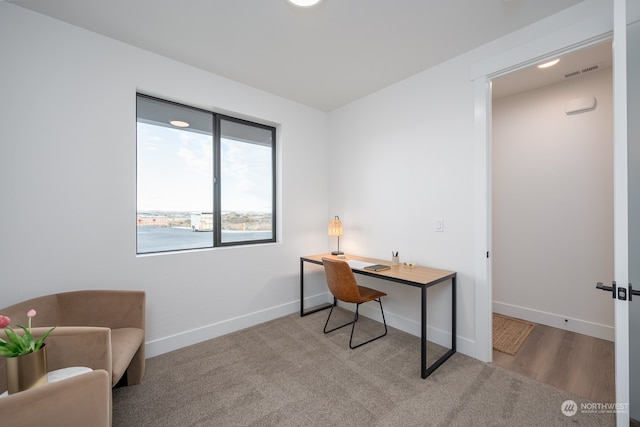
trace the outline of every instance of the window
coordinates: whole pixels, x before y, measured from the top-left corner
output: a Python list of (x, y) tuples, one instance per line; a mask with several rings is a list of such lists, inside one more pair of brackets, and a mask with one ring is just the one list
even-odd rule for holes
[(275, 128), (143, 95), (137, 94), (137, 253), (141, 254), (270, 242), (275, 242)]

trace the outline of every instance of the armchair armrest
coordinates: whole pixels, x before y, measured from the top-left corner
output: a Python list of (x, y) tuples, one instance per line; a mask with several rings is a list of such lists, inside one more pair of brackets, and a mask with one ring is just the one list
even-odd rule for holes
[(110, 376), (105, 370), (97, 370), (80, 375), (0, 398), (0, 411), (3, 425), (37, 425), (46, 424), (70, 427), (83, 427), (88, 425), (106, 427), (111, 426), (111, 383)]
[[(47, 367), (49, 371), (72, 366), (84, 366), (96, 370), (101, 369), (107, 371), (111, 379), (112, 371), (111, 329), (102, 327), (57, 327), (46, 340), (47, 356)], [(0, 356), (0, 390), (6, 390), (6, 358)], [(37, 338), (43, 335), (50, 328), (32, 328), (33, 335)], [(5, 338), (4, 331), (0, 331), (0, 337)]]
[[(111, 329), (104, 327), (78, 327), (60, 326), (53, 331), (46, 340), (47, 350), (47, 363), (49, 371), (72, 366), (84, 366), (95, 370), (102, 369), (111, 374), (112, 359), (111, 342)], [(33, 328), (34, 336), (41, 336), (48, 328)]]

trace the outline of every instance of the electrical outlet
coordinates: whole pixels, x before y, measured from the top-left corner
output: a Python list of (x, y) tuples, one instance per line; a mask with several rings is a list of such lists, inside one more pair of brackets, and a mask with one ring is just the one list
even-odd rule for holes
[(443, 232), (444, 230), (444, 223), (443, 219), (436, 219), (434, 222), (434, 230), (437, 232)]

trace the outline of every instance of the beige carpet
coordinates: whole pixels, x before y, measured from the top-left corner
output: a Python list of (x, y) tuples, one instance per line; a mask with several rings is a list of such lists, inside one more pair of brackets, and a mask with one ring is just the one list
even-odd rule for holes
[[(420, 339), (391, 327), (385, 337), (354, 350), (348, 348), (350, 327), (325, 335), (321, 332), (328, 312), (324, 311), (301, 318), (297, 313), (179, 350), (148, 359), (146, 375), (140, 385), (113, 389), (113, 427), (184, 427), (287, 426), (296, 427), (361, 426), (365, 427), (458, 426), (612, 426), (616, 423), (613, 414), (578, 413), (571, 417), (564, 416), (560, 408), (565, 400), (574, 400), (578, 406), (587, 400), (498, 367), (457, 353), (425, 380), (420, 378)], [(359, 340), (380, 332), (381, 324), (361, 316), (354, 339)], [(428, 342), (429, 363), (445, 350)], [(338, 308), (335, 323), (351, 319), (352, 314)]]
[(493, 348), (501, 352), (512, 355), (516, 355), (519, 350), (535, 327), (533, 323), (493, 313)]

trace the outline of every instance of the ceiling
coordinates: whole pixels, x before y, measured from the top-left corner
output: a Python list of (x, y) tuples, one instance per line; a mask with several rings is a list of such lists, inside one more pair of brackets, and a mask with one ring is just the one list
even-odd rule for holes
[(330, 111), (578, 3), (583, 0), (324, 0), (316, 6), (305, 8), (295, 6), (283, 0), (16, 0), (14, 4), (112, 38), (324, 111)]
[(492, 95), (494, 99), (499, 98), (545, 86), (567, 80), (579, 78), (588, 74), (612, 67), (613, 54), (611, 39), (575, 51), (541, 61), (543, 63), (553, 59), (560, 59), (557, 64), (549, 68), (539, 69), (536, 64), (530, 66), (518, 71), (513, 72), (492, 81)]

